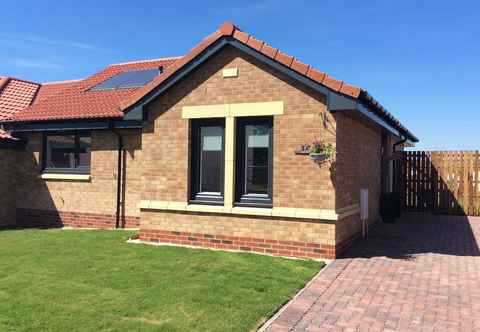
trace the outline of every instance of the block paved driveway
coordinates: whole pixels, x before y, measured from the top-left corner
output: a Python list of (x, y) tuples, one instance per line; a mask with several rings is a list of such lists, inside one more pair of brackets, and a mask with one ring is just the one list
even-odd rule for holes
[(303, 292), (280, 312), (264, 330), (269, 331), (424, 331), (480, 331), (480, 256), (478, 247), (480, 238), (480, 217), (459, 217), (420, 215), (410, 214), (397, 224), (379, 224), (370, 234), (369, 238), (360, 240), (347, 252), (344, 258), (334, 261), (317, 276)]

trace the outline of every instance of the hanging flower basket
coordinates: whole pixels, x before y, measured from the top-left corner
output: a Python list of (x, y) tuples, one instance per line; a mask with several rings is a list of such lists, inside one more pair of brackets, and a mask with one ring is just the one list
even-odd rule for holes
[(321, 162), (327, 160), (328, 158), (325, 154), (321, 153), (310, 153), (309, 155), (312, 160), (316, 162)]
[(325, 143), (321, 140), (315, 139), (311, 146), (309, 148), (309, 155), (312, 160), (317, 163), (321, 163), (330, 159), (335, 155), (335, 149), (333, 145), (329, 143)]

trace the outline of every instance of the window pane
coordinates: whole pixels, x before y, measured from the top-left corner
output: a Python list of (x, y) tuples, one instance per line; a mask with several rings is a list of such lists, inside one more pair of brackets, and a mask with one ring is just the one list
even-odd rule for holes
[(75, 135), (55, 136), (49, 136), (47, 138), (47, 167), (56, 168), (75, 168)]
[(222, 172), (223, 162), (222, 164), (223, 156), (223, 128), (220, 126), (205, 126), (200, 129), (201, 148), (200, 155), (200, 192), (219, 193), (221, 192), (222, 180), (223, 170)]
[(266, 125), (245, 125), (246, 145), (245, 157), (246, 171), (246, 194), (268, 194), (268, 169), (270, 149), (270, 126)]
[(248, 194), (268, 194), (268, 167), (247, 167), (247, 185), (246, 190)]
[(91, 137), (80, 137), (79, 140), (79, 149), (78, 153), (79, 153), (78, 159), (79, 163), (78, 166), (81, 167), (90, 167), (91, 159)]

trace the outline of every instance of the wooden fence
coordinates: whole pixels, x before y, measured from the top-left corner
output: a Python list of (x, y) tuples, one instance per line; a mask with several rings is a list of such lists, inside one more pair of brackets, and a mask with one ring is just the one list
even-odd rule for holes
[(434, 213), (480, 216), (480, 151), (409, 151), (404, 153), (402, 169), (404, 179), (402, 188), (404, 205), (406, 209), (421, 211), (430, 211)]

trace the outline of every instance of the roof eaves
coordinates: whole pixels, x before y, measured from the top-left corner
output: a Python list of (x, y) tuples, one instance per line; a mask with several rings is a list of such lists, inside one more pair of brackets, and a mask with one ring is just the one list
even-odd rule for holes
[(363, 102), (368, 106), (374, 111), (376, 112), (390, 124), (399, 130), (400, 133), (404, 135), (413, 142), (417, 142), (420, 140), (411, 132), (397, 119), (389, 112), (372, 96), (367, 91), (362, 89), (362, 92), (359, 97), (359, 100)]

